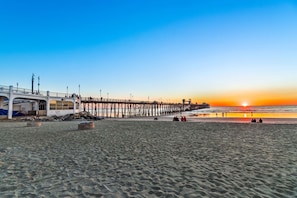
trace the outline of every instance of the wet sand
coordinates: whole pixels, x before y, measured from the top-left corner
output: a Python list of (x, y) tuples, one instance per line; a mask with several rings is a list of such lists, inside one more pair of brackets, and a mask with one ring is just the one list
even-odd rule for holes
[(26, 127), (26, 122), (0, 122), (0, 197), (297, 197), (297, 124), (266, 124), (238, 123), (194, 122), (134, 121), (103, 120), (95, 122), (95, 129), (89, 130), (77, 130), (78, 121), (64, 122), (44, 122), (41, 127)]

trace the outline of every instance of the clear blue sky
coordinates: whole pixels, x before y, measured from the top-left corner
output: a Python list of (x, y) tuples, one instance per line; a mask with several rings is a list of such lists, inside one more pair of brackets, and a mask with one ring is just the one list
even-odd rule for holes
[(248, 98), (244, 93), (256, 92), (260, 93), (264, 90), (279, 92), (279, 94), (292, 94), (289, 90), (297, 90), (297, 1), (281, 0), (154, 0), (147, 1), (95, 0), (76, 1), (70, 0), (27, 0), (1, 0), (0, 5), (0, 51), (1, 85), (9, 85), (30, 88), (32, 73), (40, 77), (40, 89), (56, 92), (66, 92), (67, 85), (70, 93), (77, 92), (80, 84), (82, 95), (99, 97), (100, 89), (103, 97), (118, 98), (130, 98), (131, 93), (134, 99), (147, 99), (168, 101), (174, 99), (191, 98), (198, 101), (215, 102), (232, 93)]

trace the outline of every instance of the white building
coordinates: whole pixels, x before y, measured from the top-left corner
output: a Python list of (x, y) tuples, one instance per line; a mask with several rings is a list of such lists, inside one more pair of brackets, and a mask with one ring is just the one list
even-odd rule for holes
[(0, 86), (0, 112), (2, 112), (1, 118), (5, 118), (12, 119), (13, 115), (19, 113), (27, 115), (48, 116), (54, 116), (52, 115), (60, 116), (68, 114), (80, 113), (81, 109), (81, 104), (80, 97), (75, 94), (68, 96), (68, 94), (54, 93), (48, 91), (46, 92), (34, 92), (28, 89), (16, 88), (12, 86)]

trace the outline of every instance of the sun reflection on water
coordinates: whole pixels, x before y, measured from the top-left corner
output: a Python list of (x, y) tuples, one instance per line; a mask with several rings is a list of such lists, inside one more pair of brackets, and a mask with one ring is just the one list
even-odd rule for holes
[(193, 116), (197, 117), (214, 118), (297, 118), (297, 110), (295, 106), (289, 107), (256, 107), (250, 106), (244, 107), (240, 106), (242, 107), (216, 107), (208, 109), (204, 109), (196, 111), (195, 114), (193, 111)]

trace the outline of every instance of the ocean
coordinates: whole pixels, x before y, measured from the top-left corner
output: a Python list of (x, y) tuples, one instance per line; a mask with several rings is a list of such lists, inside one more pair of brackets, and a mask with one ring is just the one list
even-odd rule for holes
[(254, 119), (259, 120), (260, 118), (265, 120), (269, 120), (269, 122), (276, 122), (297, 123), (297, 106), (249, 106), (245, 107), (241, 106), (226, 106), (222, 107), (211, 107), (207, 109), (202, 109), (194, 111), (188, 114), (193, 118), (199, 119), (208, 118), (219, 120), (229, 121), (240, 120), (245, 122)]
[[(202, 109), (191, 111), (187, 111), (164, 116), (170, 118), (174, 116), (180, 117), (182, 115), (192, 119), (190, 121), (202, 121), (237, 122), (249, 122), (253, 119), (259, 120), (260, 118), (267, 123), (297, 123), (297, 106), (249, 106), (245, 107), (241, 106), (226, 106), (222, 107), (214, 106), (209, 107), (211, 108)], [(126, 109), (114, 112), (114, 109), (111, 113), (111, 108), (100, 108), (98, 109), (90, 109), (89, 111), (94, 115), (102, 117), (117, 117), (121, 118), (122, 111), (126, 112), (125, 113), (125, 117), (131, 117), (129, 118), (137, 117), (141, 117), (143, 113), (141, 109)]]

